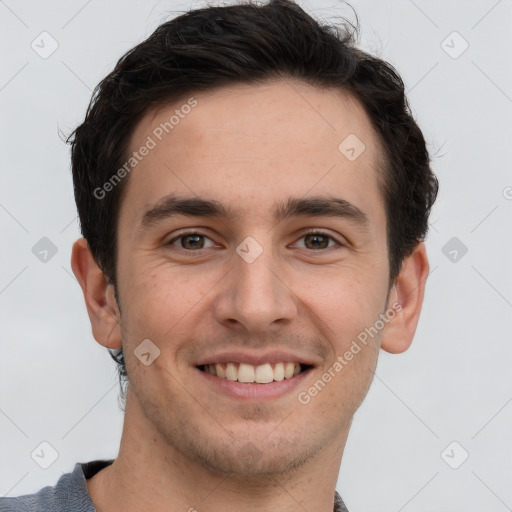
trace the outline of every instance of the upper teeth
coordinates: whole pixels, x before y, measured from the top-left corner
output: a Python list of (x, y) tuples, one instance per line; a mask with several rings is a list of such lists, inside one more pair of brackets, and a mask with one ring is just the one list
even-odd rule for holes
[(272, 366), (270, 363), (255, 366), (243, 363), (234, 363), (230, 362), (226, 363), (209, 364), (204, 366), (206, 372), (221, 378), (226, 378), (232, 381), (236, 381), (244, 383), (269, 383), (273, 381), (280, 381), (286, 378), (290, 378), (296, 375), (300, 372), (300, 367), (299, 363), (287, 362), (289, 363), (277, 363)]

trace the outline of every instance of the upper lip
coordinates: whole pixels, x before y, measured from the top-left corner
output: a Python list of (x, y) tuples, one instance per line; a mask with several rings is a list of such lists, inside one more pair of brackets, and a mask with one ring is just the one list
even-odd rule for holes
[(303, 357), (299, 355), (284, 351), (275, 350), (266, 352), (253, 352), (245, 350), (243, 351), (227, 351), (208, 356), (204, 356), (195, 366), (200, 366), (208, 364), (225, 363), (231, 362), (238, 363), (243, 363), (256, 366), (268, 363), (291, 362), (312, 366), (316, 365), (312, 358)]

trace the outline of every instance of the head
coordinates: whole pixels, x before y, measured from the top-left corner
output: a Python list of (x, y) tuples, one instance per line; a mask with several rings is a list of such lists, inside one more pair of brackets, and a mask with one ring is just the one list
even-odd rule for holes
[[(194, 10), (161, 25), (152, 35), (121, 58), (112, 72), (96, 87), (84, 121), (70, 137), (74, 188), (83, 237), (74, 247), (72, 265), (83, 289), (96, 340), (111, 350), (138, 410), (169, 443), (179, 438), (181, 449), (209, 466), (226, 471), (268, 471), (300, 465), (329, 442), (348, 424), (369, 388), (379, 349), (402, 353), (409, 346), (417, 324), (428, 266), (423, 242), (437, 189), (423, 135), (412, 117), (399, 75), (389, 64), (356, 48), (354, 29), (321, 25), (291, 1), (275, 0), (262, 6), (247, 4)], [(293, 401), (241, 404), (196, 385), (204, 365), (224, 351), (261, 352), (276, 348), (298, 354), (309, 367)], [(235, 456), (245, 445), (247, 431), (259, 451), (276, 454), (244, 468)], [(311, 399), (296, 400), (299, 392), (309, 389), (327, 370), (337, 376)], [(137, 358), (136, 349), (148, 338), (160, 355), (147, 367)], [(354, 354), (338, 373), (331, 367), (350, 349)], [(352, 343), (373, 328), (356, 353)], [(252, 257), (243, 259), (240, 243)], [(294, 422), (282, 420), (291, 411)]]

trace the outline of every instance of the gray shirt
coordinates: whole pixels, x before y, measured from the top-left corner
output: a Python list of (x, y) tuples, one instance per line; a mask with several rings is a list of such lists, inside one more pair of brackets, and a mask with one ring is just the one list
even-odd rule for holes
[[(48, 486), (33, 494), (16, 497), (10, 497), (0, 498), (0, 512), (96, 512), (86, 486), (86, 479), (90, 478), (104, 468), (111, 464), (114, 460), (99, 460), (86, 463), (77, 463), (72, 473), (62, 475), (55, 486)], [(334, 512), (348, 512), (337, 491), (335, 497)]]

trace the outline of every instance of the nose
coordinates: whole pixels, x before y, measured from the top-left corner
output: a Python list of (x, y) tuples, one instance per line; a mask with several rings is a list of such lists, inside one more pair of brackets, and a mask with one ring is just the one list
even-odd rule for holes
[(298, 298), (289, 287), (282, 267), (273, 256), (271, 250), (265, 250), (255, 261), (247, 262), (235, 252), (233, 259), (231, 270), (221, 282), (218, 294), (213, 304), (213, 313), (218, 322), (232, 329), (236, 328), (251, 333), (255, 333), (264, 331), (279, 324), (287, 324), (297, 316), (298, 308)]

